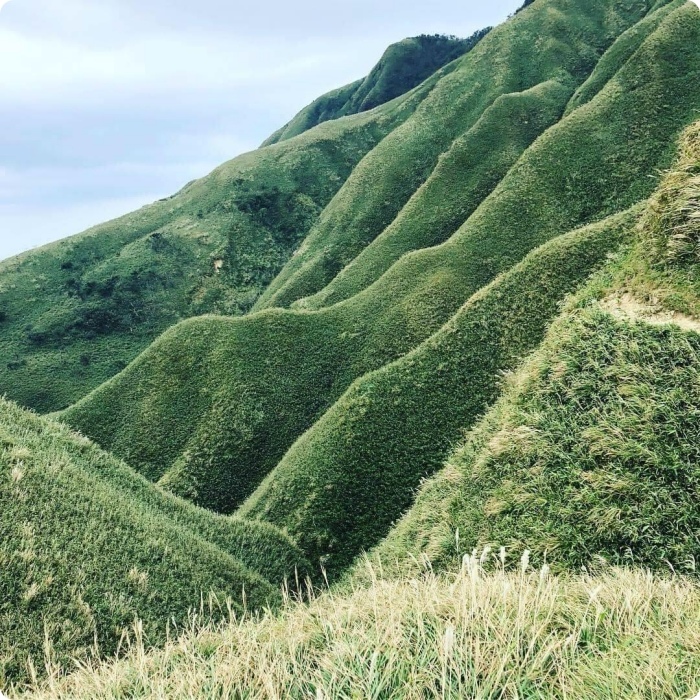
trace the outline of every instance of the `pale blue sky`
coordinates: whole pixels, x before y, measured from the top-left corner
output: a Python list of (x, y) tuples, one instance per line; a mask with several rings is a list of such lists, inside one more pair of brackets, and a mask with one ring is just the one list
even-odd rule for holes
[(0, 259), (76, 232), (176, 191), (189, 180), (204, 175), (220, 163), (253, 148), (315, 97), (365, 75), (390, 43), (415, 34), (441, 32), (466, 36), (481, 27), (501, 22), (522, 0), (434, 0), (430, 3), (399, 0), (297, 0), (293, 3), (273, 0), (61, 0), (0, 0)]

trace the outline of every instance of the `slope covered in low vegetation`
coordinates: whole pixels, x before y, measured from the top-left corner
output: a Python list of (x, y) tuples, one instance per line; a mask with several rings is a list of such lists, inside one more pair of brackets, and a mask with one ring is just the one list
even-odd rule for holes
[[(700, 122), (700, 38), (700, 13), (686, 2), (535, 0), (417, 88), (369, 112), (321, 124), (228, 164), (168, 202), (8, 263), (0, 280), (10, 313), (0, 314), (0, 343), (18, 353), (12, 364), (30, 404), (63, 405), (71, 375), (57, 371), (57, 392), (43, 395), (37, 379), (56, 364), (35, 365), (39, 346), (69, 357), (81, 344), (64, 330), (18, 341), (20, 296), (27, 295), (27, 334), (35, 313), (128, 311), (133, 300), (122, 285), (129, 264), (141, 269), (147, 242), (153, 272), (174, 279), (150, 298), (158, 312), (127, 332), (89, 335), (94, 347), (128, 360), (184, 298), (182, 317), (217, 311), (175, 323), (110, 379), (56, 416), (68, 426), (0, 400), (0, 688), (35, 676), (28, 698), (382, 697), (691, 698), (700, 687), (697, 566), (700, 544)], [(287, 227), (289, 246), (262, 275), (258, 253), (275, 249), (267, 233)], [(196, 259), (212, 272), (185, 293), (176, 270)], [(244, 293), (232, 270), (234, 262), (260, 271)], [(250, 233), (227, 236), (223, 255), (215, 233), (234, 219)], [(296, 594), (307, 575), (310, 603), (292, 602), (281, 587), (286, 579)], [(301, 226), (287, 194), (314, 209)], [(46, 289), (75, 270), (69, 295)], [(290, 256), (290, 261), (247, 316), (256, 296)], [(214, 619), (184, 625), (198, 605)], [(96, 370), (69, 390), (78, 394), (100, 375)], [(195, 254), (188, 231), (207, 232)], [(247, 186), (252, 200), (225, 209)], [(82, 665), (77, 674), (63, 677), (74, 656)]]
[(383, 561), (413, 570), (418, 561), (430, 561), (432, 567), (451, 567), (459, 556), (455, 531), (465, 549), (504, 544), (515, 553), (530, 549), (535, 561), (551, 560), (561, 567), (576, 568), (596, 559), (693, 572), (700, 557), (700, 512), (696, 506), (700, 479), (698, 444), (700, 433), (700, 267), (696, 249), (700, 234), (700, 122), (686, 131), (681, 140), (680, 157), (650, 201), (639, 226), (637, 242), (593, 280), (552, 327), (543, 346), (511, 380), (511, 386), (451, 458), (443, 471), (423, 487), (416, 503), (376, 553)]
[[(396, 219), (418, 188), (432, 175), (439, 160), (499, 96), (522, 92), (548, 80), (557, 80), (573, 91), (588, 79), (600, 59), (615, 43), (615, 39), (658, 7), (659, 3), (624, 4), (615, 2), (581, 3), (552, 0), (534, 4), (490, 33), (458, 63), (458, 68), (443, 78), (410, 119), (394, 131), (364, 158), (324, 212), (298, 252), (262, 295), (255, 307), (287, 306), (322, 289)], [(570, 155), (576, 157), (579, 182), (564, 176), (539, 188), (538, 198), (555, 195), (559, 189), (583, 195), (589, 188), (593, 207), (601, 195), (590, 176), (607, 172), (594, 157), (597, 148), (604, 148), (611, 169), (627, 158), (626, 147), (632, 140), (636, 148), (654, 150), (653, 142), (634, 138), (635, 134), (655, 137), (655, 127), (632, 126), (630, 121), (624, 134), (616, 130), (614, 122), (622, 123), (627, 109), (632, 121), (655, 121), (670, 104), (683, 99), (688, 85), (677, 77), (695, 74), (696, 51), (690, 49), (698, 40), (687, 33), (697, 29), (693, 8), (683, 1), (670, 3), (676, 9), (638, 50), (632, 61), (619, 61), (612, 83), (619, 83), (605, 101), (613, 123), (587, 127), (599, 137), (593, 150), (587, 153), (583, 142)], [(627, 184), (623, 175), (619, 183), (606, 183), (610, 199), (621, 196)], [(650, 52), (659, 51), (661, 42), (668, 46), (652, 65)], [(523, 192), (521, 208), (526, 211), (535, 203)], [(642, 166), (644, 153), (628, 162)], [(609, 104), (614, 93), (617, 105)]]
[(471, 50), (491, 29), (486, 28), (465, 39), (440, 35), (423, 35), (406, 39), (390, 46), (367, 77), (322, 96), (305, 108), (286, 125), (264, 142), (263, 146), (271, 145), (294, 137), (324, 122), (367, 111), (386, 103), (412, 90), (445, 66)]
[(74, 658), (113, 653), (136, 619), (141, 620), (150, 643), (162, 642), (169, 626), (186, 623), (191, 609), (213, 596), (215, 614), (226, 614), (226, 600), (231, 600), (235, 610), (279, 603), (281, 584), (310, 572), (302, 554), (289, 538), (270, 527), (218, 517), (162, 492), (123, 464), (64, 427), (2, 400), (0, 404), (0, 658), (0, 686), (28, 678), (33, 668), (41, 676), (45, 671), (43, 665), (46, 639), (50, 641), (54, 662), (61, 665)]
[(590, 700), (642, 699), (671, 700), (693, 697), (700, 686), (700, 664), (697, 613), (700, 608), (700, 590), (692, 582), (652, 577), (642, 572), (611, 571), (598, 576), (552, 577), (538, 570), (514, 574), (481, 574), (478, 560), (453, 577), (424, 576), (421, 580), (379, 581), (344, 595), (324, 594), (309, 607), (290, 606), (280, 615), (192, 632), (153, 655), (136, 646), (125, 661), (82, 670), (66, 680), (48, 684), (23, 697), (32, 700), (91, 700), (95, 698), (180, 698), (244, 697), (253, 700), (280, 698), (384, 698), (396, 700), (487, 698), (538, 698)]
[(587, 278), (617, 247), (635, 224), (634, 212), (630, 212), (556, 239), (529, 255), (523, 262), (474, 295), (443, 329), (398, 361), (359, 379), (313, 428), (300, 438), (253, 496), (244, 505), (240, 514), (265, 520), (285, 528), (314, 560), (321, 558), (330, 576), (344, 570), (356, 556), (384, 537), (399, 514), (408, 507), (421, 480), (437, 471), (464, 428), (470, 425), (498, 397), (501, 373), (517, 366), (522, 357), (537, 347), (566, 294)]
[[(675, 5), (635, 54), (595, 97), (537, 138), (455, 234), (439, 247), (421, 249), (404, 255), (373, 284), (351, 298), (317, 312), (272, 310), (238, 319), (202, 318), (174, 327), (128, 369), (62, 415), (64, 419), (145, 474), (203, 505), (227, 512), (238, 506), (279, 462), (294, 442), (338, 400), (354, 380), (403, 356), (441, 328), (470, 297), (541, 244), (578, 227), (624, 210), (652, 193), (655, 168), (669, 162), (676, 133), (692, 119), (700, 102), (699, 84), (678, 77), (698, 73), (700, 56), (683, 48), (699, 41), (700, 25), (691, 5)], [(543, 116), (564, 108), (573, 89), (555, 81), (528, 92), (529, 113)], [(489, 34), (465, 59), (509, 45), (498, 28)], [(551, 3), (537, 3), (517, 17), (528, 18), (539, 32)], [(500, 151), (494, 151), (494, 167), (503, 168)], [(551, 69), (550, 62), (540, 59), (545, 76)], [(514, 118), (511, 134), (523, 133)], [(440, 80), (430, 99), (443, 88)], [(545, 41), (544, 56), (551, 49)]]
[(264, 288), (284, 265), (358, 161), (398, 124), (407, 118), (432, 87), (430, 81), (404, 98), (371, 113), (324, 125), (297, 139), (241, 156), (187, 186), (177, 195), (79, 235), (0, 263), (0, 394), (45, 413), (67, 407), (121, 370), (162, 332), (179, 320), (205, 313), (239, 315), (248, 311)]

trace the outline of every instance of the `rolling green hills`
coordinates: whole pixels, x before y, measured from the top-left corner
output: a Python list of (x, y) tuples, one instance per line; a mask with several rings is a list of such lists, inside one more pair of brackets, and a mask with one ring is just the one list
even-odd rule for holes
[[(0, 489), (0, 687), (34, 678), (35, 697), (471, 697), (690, 697), (695, 691), (700, 546), (700, 12), (684, 0), (534, 0), (499, 27), (463, 43), (432, 36), (393, 46), (368, 79), (321, 98), (255, 152), (237, 158), (166, 201), (0, 265), (0, 395)], [(136, 642), (119, 662), (102, 661), (120, 649), (135, 628)], [(308, 601), (289, 601), (283, 581), (303, 590)], [(74, 657), (84, 665), (76, 675), (60, 678)]]
[(693, 572), (700, 553), (700, 516), (696, 496), (700, 483), (698, 452), (700, 364), (700, 121), (682, 135), (679, 160), (667, 174), (645, 210), (635, 241), (620, 259), (608, 264), (570, 304), (550, 330), (541, 348), (515, 373), (502, 397), (453, 454), (442, 472), (425, 484), (415, 504), (377, 551), (377, 557), (404, 572), (427, 560), (433, 568), (451, 567), (460, 557), (455, 531), (465, 551), (484, 546), (506, 546), (516, 557), (527, 548), (537, 563), (546, 559), (561, 567), (577, 568), (599, 558), (614, 562)]
[(151, 644), (164, 640), (168, 626), (186, 624), (191, 609), (198, 607), (201, 596), (208, 608), (209, 595), (218, 596), (219, 614), (226, 614), (226, 600), (231, 599), (236, 610), (277, 604), (282, 583), (310, 572), (304, 557), (290, 539), (274, 528), (215, 516), (161, 491), (120, 462), (62, 426), (2, 400), (0, 404), (0, 642), (0, 686), (30, 677), (30, 660), (42, 676), (46, 637), (50, 640), (55, 663), (63, 665), (71, 658), (113, 653), (136, 619), (142, 620), (144, 633)]
[(491, 29), (487, 28), (466, 39), (436, 35), (423, 35), (406, 39), (389, 47), (367, 77), (322, 96), (305, 108), (286, 125), (266, 140), (262, 146), (271, 145), (294, 137), (324, 122), (370, 110), (405, 94), (425, 81), (440, 69), (471, 50)]
[[(244, 502), (300, 436), (318, 422), (356, 379), (404, 356), (447, 323), (467, 300), (538, 246), (569, 231), (625, 210), (651, 193), (657, 168), (671, 161), (676, 133), (692, 120), (700, 103), (700, 90), (695, 83), (677, 76), (698, 73), (700, 56), (682, 48), (697, 43), (700, 27), (690, 5), (672, 3), (656, 29), (596, 96), (542, 133), (529, 147), (515, 116), (510, 123), (484, 115), (487, 129), (506, 131), (523, 151), (519, 158), (494, 148), (493, 161), (476, 172), (505, 171), (509, 160), (517, 160), (495, 187), (478, 205), (462, 226), (442, 244), (404, 254), (377, 281), (345, 301), (310, 313), (302, 308), (290, 311), (270, 310), (236, 319), (200, 318), (173, 327), (126, 370), (64, 413), (61, 417), (152, 479), (203, 506), (229, 513)], [(541, 129), (558, 109), (563, 113), (574, 88), (551, 80), (519, 97), (503, 99), (494, 114), (511, 106), (530, 123), (536, 113)], [(459, 159), (444, 159), (450, 165), (434, 173), (435, 192), (449, 192), (459, 173)], [(416, 204), (402, 219), (403, 232), (424, 230), (426, 207)], [(490, 53), (506, 42), (497, 28), (463, 59), (466, 65), (483, 50)], [(506, 28), (528, 18), (539, 29), (550, 5), (543, 2), (518, 15)], [(478, 176), (464, 179), (474, 198), (482, 182)], [(431, 211), (453, 216), (449, 204), (442, 210), (436, 194)], [(441, 90), (442, 82), (460, 74), (459, 67), (435, 86), (429, 101)], [(380, 167), (400, 168), (401, 163), (388, 158)], [(352, 180), (376, 153), (376, 148), (353, 173)], [(368, 181), (365, 194), (371, 199), (375, 187)], [(413, 228), (411, 211), (419, 222)]]
[[(548, 80), (557, 80), (574, 90), (589, 77), (603, 54), (615, 43), (615, 39), (648, 14), (654, 2), (624, 6), (620, 3), (583, 3), (563, 2), (536, 3), (487, 35), (474, 49), (458, 62), (458, 68), (443, 78), (413, 116), (386, 138), (364, 158), (324, 212), (298, 252), (266, 290), (254, 308), (285, 306), (321, 290), (396, 219), (418, 188), (431, 176), (439, 160), (462, 134), (469, 130), (493, 101), (503, 95), (522, 92)], [(634, 85), (645, 86), (636, 108), (654, 111), (662, 109), (666, 98), (651, 93), (665, 83), (668, 92), (675, 77), (696, 68), (673, 66), (673, 53), (660, 62), (661, 72), (650, 81), (637, 70), (637, 57), (643, 58), (644, 46), (631, 62), (618, 61), (616, 79), (630, 82), (620, 88), (629, 95)], [(677, 16), (676, 24), (685, 26), (678, 37), (668, 21), (656, 34), (657, 40), (678, 41), (683, 48), (677, 59), (693, 62), (693, 38), (687, 35), (687, 23)], [(670, 3), (682, 14), (692, 19), (692, 9), (682, 3)], [(670, 100), (683, 99), (684, 85), (674, 86)], [(618, 148), (631, 138), (634, 131), (615, 141)], [(599, 137), (604, 142), (609, 131), (604, 128)], [(653, 40), (646, 41), (646, 52), (652, 49)], [(655, 69), (652, 65), (647, 56), (647, 72)], [(615, 96), (624, 100), (624, 95), (617, 91)], [(664, 68), (668, 70), (665, 81), (662, 75)], [(586, 163), (582, 157), (583, 178)], [(601, 170), (596, 160), (596, 175)]]
[(202, 313), (242, 314), (250, 308), (262, 290), (285, 263), (359, 160), (399, 123), (407, 118), (432, 87), (430, 80), (409, 95), (375, 111), (324, 125), (291, 141), (243, 155), (215, 170), (211, 175), (189, 184), (177, 195), (79, 235), (0, 263), (0, 394), (45, 413), (66, 407), (121, 370), (171, 324)]
[(529, 255), (524, 261), (475, 294), (445, 327), (403, 358), (357, 380), (338, 402), (299, 440), (240, 511), (245, 517), (257, 517), (285, 528), (314, 560), (321, 558), (329, 574), (341, 572), (362, 552), (384, 537), (397, 517), (410, 505), (421, 480), (439, 470), (451, 446), (497, 396), (502, 372), (515, 368), (523, 357), (537, 347), (549, 322), (558, 314), (560, 301), (612, 253), (635, 224), (634, 211), (555, 239)]

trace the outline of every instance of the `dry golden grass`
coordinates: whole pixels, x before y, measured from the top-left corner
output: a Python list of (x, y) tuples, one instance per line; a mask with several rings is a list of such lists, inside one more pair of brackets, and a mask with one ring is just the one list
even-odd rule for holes
[[(144, 698), (351, 699), (495, 698), (634, 699), (676, 700), (693, 697), (700, 686), (700, 590), (690, 578), (660, 578), (639, 570), (609, 570), (598, 575), (555, 577), (546, 570), (530, 571), (525, 558), (516, 572), (506, 572), (496, 555), (466, 556), (461, 573), (444, 578), (430, 573), (418, 579), (386, 581), (373, 574), (369, 588), (323, 593), (307, 605), (290, 601), (282, 613), (256, 619), (234, 619), (220, 627), (192, 625), (192, 629), (157, 653), (147, 653), (139, 630), (128, 656), (120, 661), (83, 669), (66, 679), (53, 679), (29, 696), (35, 700)], [(498, 571), (485, 574), (481, 564), (496, 560)]]

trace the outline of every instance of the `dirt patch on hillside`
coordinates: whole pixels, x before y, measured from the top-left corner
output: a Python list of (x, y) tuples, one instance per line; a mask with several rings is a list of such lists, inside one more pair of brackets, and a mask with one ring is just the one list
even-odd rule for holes
[(655, 325), (662, 325), (673, 324), (686, 331), (700, 332), (700, 320), (696, 318), (676, 312), (665, 310), (659, 306), (643, 302), (628, 293), (608, 297), (600, 303), (603, 309), (614, 316), (620, 319), (641, 321)]

